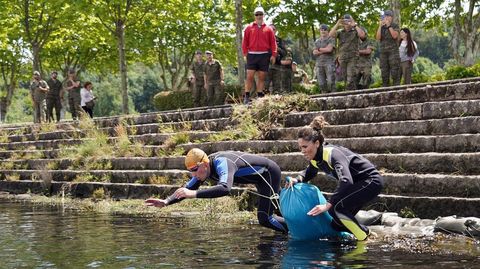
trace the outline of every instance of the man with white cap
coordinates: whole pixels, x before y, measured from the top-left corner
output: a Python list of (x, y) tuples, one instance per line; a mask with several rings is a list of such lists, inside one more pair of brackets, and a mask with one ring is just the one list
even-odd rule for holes
[(253, 23), (248, 25), (244, 31), (244, 38), (242, 44), (242, 49), (244, 57), (246, 57), (246, 62), (247, 76), (245, 86), (245, 96), (244, 103), (248, 103), (250, 100), (250, 91), (253, 85), (254, 77), (256, 71), (258, 76), (256, 87), (258, 97), (263, 97), (264, 93), (263, 92), (266, 74), (268, 73), (270, 63), (274, 64), (277, 53), (277, 46), (274, 32), (270, 27), (265, 24), (264, 19), (265, 10), (261, 7), (257, 7), (254, 12), (255, 20)]

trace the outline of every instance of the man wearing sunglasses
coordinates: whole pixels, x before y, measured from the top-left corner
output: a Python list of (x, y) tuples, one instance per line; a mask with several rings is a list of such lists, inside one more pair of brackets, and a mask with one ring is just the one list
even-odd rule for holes
[[(278, 203), (276, 196), (280, 190), (280, 186), (281, 172), (279, 166), (271, 160), (261, 156), (241, 152), (229, 151), (223, 151), (212, 154), (208, 156), (203, 150), (196, 148), (192, 148), (187, 154), (185, 158), (185, 166), (192, 174), (192, 178), (186, 183), (185, 187), (179, 188), (171, 195), (165, 199), (158, 199), (150, 198), (145, 201), (147, 206), (162, 207), (176, 203), (186, 198), (215, 198), (228, 195), (234, 183), (247, 184), (256, 184), (259, 198), (257, 215), (260, 225), (279, 231), (286, 233), (288, 230), (283, 218), (275, 215), (273, 212)], [(217, 185), (204, 189), (198, 190), (207, 178), (217, 182)]]
[(269, 63), (274, 64), (277, 54), (277, 45), (274, 32), (271, 27), (267, 26), (264, 21), (264, 9), (261, 7), (257, 7), (254, 11), (255, 21), (247, 26), (244, 32), (244, 37), (242, 43), (242, 49), (244, 57), (246, 57), (246, 62), (247, 76), (245, 86), (245, 94), (244, 103), (248, 104), (250, 100), (250, 91), (253, 85), (254, 77), (255, 73), (257, 73), (258, 77), (256, 85), (257, 95), (259, 98), (264, 96), (263, 90), (265, 85), (265, 79), (269, 69)]

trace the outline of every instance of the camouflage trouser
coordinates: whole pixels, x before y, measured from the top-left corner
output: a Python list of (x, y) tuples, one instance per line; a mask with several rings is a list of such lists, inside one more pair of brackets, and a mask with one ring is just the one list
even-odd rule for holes
[(53, 114), (53, 110), (55, 107), (55, 110), (57, 122), (59, 122), (61, 118), (60, 117), (60, 112), (62, 108), (61, 100), (59, 96), (55, 97), (47, 97), (46, 101), (47, 113), (47, 120), (48, 122), (52, 122), (54, 119)]
[(357, 89), (356, 84), (357, 68), (357, 63), (358, 57), (352, 57), (350, 58), (341, 59), (340, 62), (340, 66), (343, 73), (344, 71), (344, 75), (345, 89), (348, 90), (355, 90)]
[(202, 106), (206, 103), (204, 102), (205, 96), (205, 88), (203, 82), (202, 84), (198, 83), (195, 83), (193, 87), (193, 94), (192, 92), (194, 104), (196, 106)]
[(269, 90), (270, 83), (272, 83), (272, 93), (277, 94), (279, 94), (282, 90), (282, 70), (281, 66), (277, 65), (271, 65), (268, 72), (267, 76), (265, 80), (265, 90)]
[(411, 61), (403, 61), (405, 62), (401, 62), (401, 70), (400, 79), (401, 79), (403, 75), (405, 85), (410, 84), (412, 83), (411, 78), (412, 71), (413, 69), (413, 65)]
[(46, 117), (46, 103), (44, 99), (42, 100), (36, 100), (33, 102), (34, 118), (34, 123), (40, 123), (45, 122)]
[(225, 97), (224, 94), (224, 89), (222, 85), (221, 86), (220, 81), (216, 82), (210, 82), (207, 88), (206, 105), (211, 106), (224, 104)]
[(387, 87), (390, 83), (390, 75), (393, 81), (393, 85), (400, 85), (400, 60), (399, 53), (398, 49), (395, 50), (381, 51), (379, 59), (380, 63), (381, 74), (382, 80), (382, 86)]
[(358, 66), (358, 68), (357, 81), (356, 81), (358, 89), (368, 89), (371, 83), (371, 70), (372, 66)]
[(335, 91), (336, 87), (335, 86), (335, 64), (333, 63), (328, 63), (321, 65), (317, 65), (316, 72), (317, 79), (320, 90), (325, 93), (326, 92), (331, 92)]
[(292, 91), (292, 76), (293, 72), (291, 68), (289, 68), (283, 67), (282, 74), (282, 92), (287, 93), (291, 93)]
[(79, 117), (81, 112), (83, 112), (83, 110), (81, 106), (81, 98), (80, 94), (70, 92), (69, 95), (68, 99), (71, 115), (72, 113), (72, 118), (73, 120), (77, 120)]

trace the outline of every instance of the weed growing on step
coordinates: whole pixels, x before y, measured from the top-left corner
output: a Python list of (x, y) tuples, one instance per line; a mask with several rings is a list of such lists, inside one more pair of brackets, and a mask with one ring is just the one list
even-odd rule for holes
[(5, 174), (5, 180), (8, 181), (19, 181), (20, 179), (20, 175), (17, 173), (14, 173), (10, 174)]
[(150, 176), (144, 183), (149, 184), (164, 185), (173, 184), (172, 179), (166, 176), (154, 175)]
[(16, 166), (15, 162), (9, 161), (4, 161), (0, 162), (0, 170), (12, 170), (16, 168)]
[(95, 182), (96, 180), (95, 176), (89, 173), (80, 173), (74, 178), (72, 182)]
[(97, 188), (97, 189), (93, 191), (92, 196), (92, 198), (98, 200), (102, 200), (106, 198), (105, 190), (102, 188)]
[(243, 224), (252, 219), (256, 219), (255, 212), (247, 211), (238, 211), (239, 206), (236, 206), (236, 198), (232, 197), (223, 197), (215, 199), (187, 199), (181, 202), (161, 209), (144, 206), (144, 200), (136, 199), (129, 199), (117, 201), (108, 198), (96, 200), (88, 199), (75, 199), (68, 196), (69, 195), (48, 197), (41, 195), (32, 195), (31, 203), (50, 206), (61, 206), (68, 210), (72, 210), (93, 212), (110, 214), (115, 215), (122, 214), (134, 216), (148, 216), (153, 221), (165, 221), (165, 218), (175, 217), (183, 219), (185, 225), (192, 225), (215, 229), (218, 225)]
[(46, 168), (46, 169), (51, 170), (55, 170), (59, 169), (59, 163), (55, 161), (54, 161), (47, 163)]
[(416, 216), (415, 212), (410, 208), (409, 207), (405, 207), (400, 210), (399, 216), (405, 218), (415, 218)]
[(57, 124), (54, 122), (46, 122), (48, 123), (43, 123), (39, 125), (39, 127), (36, 131), (35, 133), (44, 133), (57, 131)]
[(8, 143), (9, 141), (9, 137), (10, 135), (8, 131), (1, 130), (0, 133), (0, 143)]

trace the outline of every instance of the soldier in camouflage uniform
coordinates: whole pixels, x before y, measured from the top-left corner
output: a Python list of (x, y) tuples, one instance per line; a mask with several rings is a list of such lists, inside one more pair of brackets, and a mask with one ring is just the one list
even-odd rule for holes
[[(360, 39), (365, 39), (365, 33), (361, 27), (358, 27), (352, 16), (348, 14), (343, 16), (343, 19), (338, 20), (336, 24), (332, 29), (329, 34), (332, 38), (338, 37), (339, 43), (339, 50), (340, 58), (339, 56), (340, 67), (344, 75), (345, 86), (347, 90), (356, 90), (356, 83), (355, 83), (357, 72), (358, 50)], [(342, 25), (343, 29), (337, 33), (337, 29)]]
[(224, 94), (224, 74), (223, 69), (221, 63), (217, 60), (213, 59), (213, 53), (210, 51), (206, 51), (205, 53), (207, 57), (207, 62), (205, 63), (205, 67), (204, 71), (205, 75), (204, 77), (205, 79), (204, 84), (207, 91), (207, 96), (206, 105), (211, 106), (220, 104), (224, 104), (225, 97)]
[(292, 70), (293, 54), (291, 48), (287, 48), (286, 51), (286, 55), (282, 58), (281, 62), (282, 68), (282, 92), (285, 93), (291, 93), (292, 91)]
[(30, 86), (30, 92), (32, 99), (33, 103), (34, 117), (34, 123), (41, 123), (45, 121), (46, 107), (45, 98), (47, 93), (49, 89), (47, 82), (41, 79), (40, 73), (38, 71), (34, 71), (33, 76), (33, 80)]
[(277, 47), (277, 55), (273, 64), (271, 64), (265, 81), (265, 90), (268, 91), (270, 87), (270, 84), (272, 84), (272, 92), (276, 94), (281, 93), (284, 87), (282, 81), (283, 83), (283, 67), (281, 63), (282, 58), (286, 56), (286, 50), (285, 45), (283, 39), (276, 35), (277, 33), (275, 26), (272, 23), (269, 27), (274, 31)]
[(80, 93), (81, 87), (81, 83), (76, 77), (76, 71), (74, 70), (69, 70), (68, 75), (68, 77), (64, 83), (64, 89), (68, 94), (68, 99), (71, 115), (72, 113), (72, 118), (73, 120), (77, 120), (79, 118), (80, 114), (83, 110), (81, 107), (81, 97)]
[(54, 120), (53, 114), (53, 110), (55, 107), (56, 119), (58, 123), (60, 119), (60, 112), (62, 108), (61, 101), (63, 97), (63, 86), (61, 82), (57, 78), (58, 74), (56, 70), (51, 73), (51, 78), (47, 82), (49, 87), (49, 91), (46, 98), (47, 114), (47, 121), (50, 122)]
[(296, 62), (292, 62), (292, 83), (295, 84), (300, 84), (300, 85), (304, 84), (308, 82), (308, 77), (307, 73), (303, 70), (297, 67), (297, 63)]
[(195, 61), (192, 63), (191, 70), (193, 78), (194, 85), (193, 86), (193, 98), (195, 106), (201, 106), (205, 105), (204, 96), (205, 96), (204, 92), (205, 88), (204, 82), (205, 82), (204, 76), (205, 62), (203, 61), (202, 52), (198, 50), (197, 50), (195, 54)]
[(313, 51), (313, 55), (316, 60), (316, 66), (315, 66), (317, 81), (321, 92), (331, 92), (335, 90), (335, 39), (329, 36), (329, 27), (323, 23), (320, 27), (320, 38), (315, 41), (315, 47)]
[(368, 39), (367, 35), (367, 31), (364, 29), (366, 35), (365, 40), (361, 40), (359, 47), (359, 53), (358, 66), (357, 81), (356, 81), (358, 89), (368, 89), (371, 83), (372, 56), (375, 48), (372, 40)]
[(383, 12), (384, 13), (381, 18), (379, 26), (376, 33), (376, 38), (380, 43), (380, 54), (379, 58), (381, 73), (382, 81), (382, 85), (385, 87), (389, 86), (390, 82), (390, 75), (393, 80), (393, 85), (400, 85), (400, 59), (398, 41), (400, 29), (397, 25), (393, 23), (393, 12), (389, 10)]

